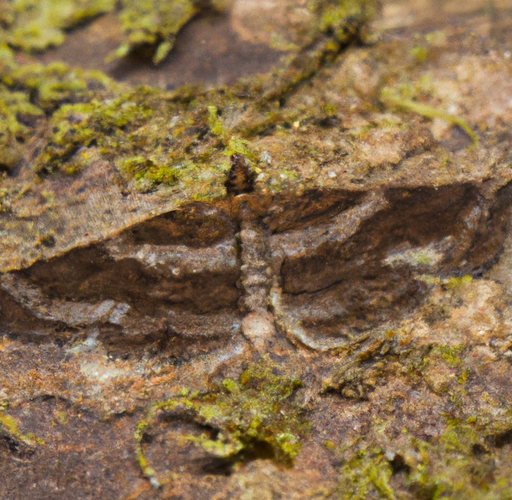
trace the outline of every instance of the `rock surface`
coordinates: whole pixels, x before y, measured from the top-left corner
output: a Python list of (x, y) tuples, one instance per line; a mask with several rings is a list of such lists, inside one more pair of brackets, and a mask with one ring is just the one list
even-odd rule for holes
[[(116, 66), (89, 58), (87, 67), (123, 75), (121, 84), (96, 71), (82, 71), (54, 61), (74, 44), (72, 38), (94, 36), (94, 25), (111, 21), (114, 11), (71, 34), (59, 49), (40, 55), (21, 54), (4, 45), (0, 52), (0, 165), (4, 171), (0, 186), (0, 458), (5, 479), (0, 486), (0, 498), (224, 499), (507, 498), (511, 495), (512, 421), (511, 348), (512, 169), (510, 163), (510, 5), (506, 2), (385, 1), (379, 15), (371, 2), (246, 2), (217, 5), (220, 11), (195, 22), (225, 25), (240, 42), (242, 57), (250, 43), (277, 66), (260, 75), (226, 86), (176, 88), (168, 74), (187, 28), (177, 36), (172, 53), (152, 73), (159, 88), (133, 87), (142, 74), (132, 52)], [(164, 55), (158, 36), (149, 56)], [(203, 84), (218, 84), (206, 71)], [(197, 55), (198, 44), (190, 46), (189, 59)]]

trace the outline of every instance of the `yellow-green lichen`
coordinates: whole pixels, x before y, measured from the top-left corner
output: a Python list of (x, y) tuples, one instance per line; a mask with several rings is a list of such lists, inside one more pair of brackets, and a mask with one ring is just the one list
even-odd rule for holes
[(462, 287), (466, 285), (467, 285), (473, 281), (473, 277), (469, 275), (463, 275), (465, 276), (457, 277), (452, 277), (445, 281), (443, 284), (447, 289), (451, 290)]
[(429, 53), (427, 48), (423, 47), (423, 46), (418, 45), (411, 48), (410, 53), (415, 62), (420, 63), (425, 62), (427, 59)]
[(287, 465), (291, 465), (301, 448), (300, 439), (309, 434), (309, 426), (298, 398), (297, 390), (303, 385), (298, 378), (273, 374), (275, 370), (266, 360), (250, 367), (241, 374), (238, 380), (225, 379), (220, 386), (206, 394), (178, 395), (166, 401), (155, 403), (150, 407), (145, 417), (139, 424), (135, 434), (137, 445), (137, 460), (144, 475), (157, 483), (154, 470), (147, 462), (143, 448), (143, 439), (158, 414), (175, 412), (181, 409), (193, 414), (193, 419), (196, 423), (218, 430), (218, 435), (214, 440), (205, 435), (186, 437), (211, 454), (234, 462), (243, 461), (258, 453), (258, 449), (262, 446), (271, 451), (271, 457), (278, 462)]
[(123, 57), (135, 50), (147, 48), (155, 64), (161, 62), (173, 47), (175, 38), (184, 25), (204, 9), (225, 10), (229, 3), (217, 0), (206, 1), (192, 0), (172, 0), (165, 2), (158, 0), (123, 0), (119, 2), (112, 0), (0, 0), (0, 22), (4, 28), (0, 33), (0, 43), (6, 43), (12, 47), (29, 52), (40, 51), (63, 44), (65, 37), (65, 32), (99, 15), (119, 9), (119, 22), (124, 41), (110, 57)]
[(351, 500), (364, 500), (368, 498), (395, 499), (394, 492), (389, 483), (391, 477), (393, 473), (392, 466), (381, 451), (371, 451), (363, 450), (358, 453), (358, 455), (344, 465), (341, 470), (341, 480), (338, 486), (336, 498)]
[(184, 89), (171, 93), (146, 87), (139, 87), (127, 91), (120, 88), (106, 87), (105, 91), (96, 93), (96, 97), (86, 102), (82, 102), (78, 93), (74, 98), (80, 102), (63, 105), (55, 110), (49, 120), (44, 145), (35, 161), (34, 170), (41, 175), (60, 174), (74, 175), (82, 171), (92, 161), (104, 160), (115, 166), (128, 186), (142, 192), (153, 191), (159, 189), (177, 188), (195, 198), (208, 199), (224, 192), (225, 173), (230, 167), (228, 158), (235, 153), (244, 155), (251, 166), (256, 168), (259, 156), (248, 141), (238, 135), (232, 135), (221, 123), (218, 110), (229, 104), (235, 111), (239, 105), (237, 98), (224, 90), (199, 93), (191, 102), (183, 96)]
[(328, 440), (324, 440), (322, 443), (324, 447), (328, 450), (334, 450), (336, 446), (333, 442)]
[[(123, 42), (107, 59), (122, 58), (133, 52), (137, 52), (150, 57), (156, 65), (161, 62), (173, 48), (177, 34), (189, 21), (202, 12), (214, 11), (221, 12), (230, 8), (232, 0), (171, 0), (164, 2), (157, 0), (85, 0), (0, 0), (0, 21), (5, 28), (0, 34), (0, 43), (6, 43), (15, 48), (27, 51), (41, 51), (64, 42), (66, 32), (95, 17), (110, 12), (117, 12)], [(300, 38), (307, 45), (314, 41), (319, 32), (330, 33), (335, 38), (328, 44), (331, 52), (338, 52), (340, 43), (344, 44), (354, 38), (361, 37), (362, 30), (378, 9), (376, 0), (332, 0), (325, 2), (314, 0), (308, 0), (306, 8), (312, 15), (310, 23), (306, 26)], [(287, 40), (282, 33), (272, 33), (270, 45), (280, 50), (300, 50), (300, 46)]]
[(234, 154), (238, 154), (242, 155), (252, 164), (258, 162), (259, 156), (256, 151), (252, 148), (250, 142), (246, 140), (238, 138), (233, 136), (229, 140), (225, 150), (224, 155), (229, 157)]
[(4, 434), (11, 439), (29, 446), (33, 446), (37, 444), (45, 444), (41, 438), (37, 437), (30, 433), (25, 435), (20, 431), (17, 423), (15, 419), (5, 414), (6, 407), (0, 409), (0, 433)]
[(8, 27), (0, 32), (0, 41), (27, 51), (41, 51), (53, 46), (62, 44), (65, 37), (64, 32), (100, 14), (110, 11), (115, 5), (115, 0), (0, 0), (0, 20)]
[(476, 499), (489, 500), (493, 499), (510, 498), (512, 491), (509, 481), (495, 468), (496, 462), (490, 447), (490, 442), (478, 431), (476, 426), (451, 418), (445, 431), (436, 439), (429, 443), (412, 438), (410, 442), (411, 450), (405, 454), (405, 477), (407, 485), (420, 497), (427, 496), (433, 499), (449, 498), (455, 500)]
[[(372, 498), (388, 500), (401, 498), (404, 491), (416, 498), (463, 500), (469, 499), (482, 500), (497, 500), (511, 497), (512, 489), (506, 467), (497, 467), (499, 453), (493, 446), (494, 438), (490, 436), (491, 430), (479, 427), (477, 418), (471, 417), (464, 421), (454, 418), (449, 418), (446, 423), (446, 428), (437, 436), (427, 442), (416, 437), (405, 428), (398, 440), (400, 444), (393, 445), (394, 451), (386, 453), (378, 448), (371, 449), (365, 446), (358, 451), (352, 451), (352, 457), (347, 459), (340, 470), (340, 480), (333, 498), (351, 500)], [(504, 435), (511, 431), (509, 426), (504, 430)]]
[(207, 9), (224, 10), (227, 6), (222, 2), (218, 1), (178, 0), (171, 0), (164, 2), (157, 0), (122, 0), (121, 5), (120, 19), (121, 29), (124, 35), (124, 43), (109, 57), (114, 58), (124, 57), (135, 50), (149, 49), (153, 62), (157, 64), (161, 62), (173, 48), (176, 36), (183, 27), (187, 23), (201, 11)]
[(437, 394), (448, 394), (452, 403), (457, 407), (460, 408), (462, 404), (462, 397), (466, 395), (465, 386), (471, 373), (470, 369), (464, 365), (463, 355), (464, 351), (464, 346), (460, 345), (454, 346), (438, 345), (433, 347), (424, 358), (422, 367), (424, 379), (428, 386)]
[(432, 349), (431, 354), (434, 355), (440, 353), (445, 362), (452, 368), (459, 368), (462, 364), (462, 360), (460, 356), (464, 346), (437, 346)]
[(91, 100), (95, 95), (100, 94), (107, 88), (116, 88), (115, 84), (105, 75), (98, 71), (88, 71), (72, 68), (63, 63), (55, 62), (48, 65), (39, 64), (17, 65), (13, 63), (0, 68), (0, 81), (8, 87), (28, 93), (31, 102), (48, 112), (53, 110), (57, 106), (63, 103), (84, 102)]
[(213, 134), (219, 136), (223, 134), (224, 129), (222, 123), (218, 114), (218, 110), (216, 106), (212, 105), (207, 105), (208, 117), (208, 123)]
[(332, 32), (338, 41), (345, 43), (354, 38), (365, 38), (365, 34), (362, 33), (362, 29), (367, 26), (368, 22), (376, 15), (378, 8), (378, 3), (372, 0), (330, 0), (332, 1), (319, 2), (320, 14), (319, 18), (320, 22), (319, 30), (325, 32)]
[(0, 169), (10, 170), (19, 162), (22, 156), (23, 148), (22, 144), (29, 138), (29, 127), (23, 124), (23, 121), (31, 120), (43, 115), (43, 111), (31, 103), (27, 94), (22, 92), (11, 91), (4, 85), (0, 84)]
[(0, 43), (6, 43), (12, 47), (29, 52), (40, 51), (60, 45), (65, 41), (65, 32), (100, 15), (119, 9), (119, 22), (124, 41), (111, 57), (124, 57), (134, 50), (147, 48), (155, 64), (161, 62), (173, 47), (176, 35), (188, 21), (204, 9), (225, 10), (229, 3), (217, 0), (206, 1), (190, 0), (172, 0), (165, 2), (158, 0), (123, 0), (119, 2), (112, 0), (0, 0), (0, 21), (5, 29), (0, 32)]
[(123, 158), (117, 161), (116, 165), (122, 173), (131, 178), (135, 179), (140, 190), (144, 191), (151, 190), (160, 185), (171, 185), (175, 183), (177, 179), (177, 171), (171, 167), (165, 166), (158, 166), (149, 158), (138, 156), (130, 158)]
[[(93, 95), (103, 92), (106, 97), (108, 90), (117, 87), (106, 76), (98, 72), (88, 72), (80, 70), (74, 70), (62, 63), (53, 63), (47, 66), (39, 64), (20, 65), (15, 63), (12, 53), (6, 45), (0, 44), (0, 169), (10, 170), (16, 166), (23, 157), (26, 145), (37, 129), (44, 128), (47, 116), (53, 113), (61, 103), (90, 101)], [(60, 122), (58, 128), (63, 126)]]
[(199, 12), (198, 2), (190, 0), (172, 0), (165, 2), (157, 0), (124, 0), (122, 3), (123, 7), (120, 16), (121, 28), (125, 35), (126, 40), (117, 50), (114, 55), (118, 57), (124, 57), (135, 48), (143, 46), (155, 47), (153, 55), (153, 61), (156, 65), (163, 60), (172, 47), (177, 33), (187, 22)]
[[(0, 158), (7, 169), (13, 168), (23, 157), (23, 138), (16, 131), (25, 128), (19, 108), (22, 104), (34, 117), (42, 116), (40, 128), (46, 130), (43, 146), (33, 164), (34, 170), (41, 175), (53, 174), (77, 175), (92, 162), (103, 160), (115, 166), (128, 187), (144, 192), (171, 187), (190, 194), (195, 199), (207, 199), (224, 192), (225, 172), (231, 167), (227, 158), (236, 153), (243, 155), (254, 170), (258, 171), (259, 155), (247, 139), (261, 129), (254, 119), (263, 114), (254, 113), (269, 96), (249, 105), (255, 109), (248, 112), (245, 96), (260, 92), (258, 83), (252, 88), (242, 84), (237, 88), (209, 91), (180, 89), (175, 93), (139, 88), (127, 91), (113, 83), (102, 74), (75, 70), (61, 63), (21, 65), (16, 64), (8, 47), (2, 44), (0, 54), (0, 81), (3, 86), (7, 111), (2, 114), (9, 115), (0, 136)], [(179, 22), (172, 9), (189, 14), (203, 8), (226, 8), (225, 2), (201, 3), (184, 0), (162, 4), (153, 1), (133, 3), (127, 0), (120, 3), (121, 15), (137, 23), (125, 28), (129, 34), (128, 50), (143, 45), (155, 46), (168, 43), (173, 32), (166, 16), (173, 16), (173, 22)], [(341, 30), (349, 18), (357, 25), (364, 23), (361, 12), (373, 2), (347, 1), (329, 3), (326, 8), (342, 9), (327, 22), (324, 18), (323, 27), (329, 32), (334, 25)], [(286, 184), (295, 182), (297, 176), (291, 171), (281, 170), (270, 184), (278, 191)], [(322, 60), (325, 43), (312, 56), (315, 62), (305, 73), (311, 74)], [(288, 81), (283, 88), (289, 88), (297, 78), (286, 72), (282, 75)], [(164, 44), (157, 51), (156, 58), (163, 57), (169, 46)], [(26, 135), (32, 135), (38, 120), (31, 120)], [(264, 127), (275, 126), (275, 119), (265, 119)], [(324, 10), (324, 6), (315, 6), (317, 13)]]
[(128, 127), (133, 130), (147, 122), (153, 111), (145, 106), (140, 94), (127, 93), (114, 100), (109, 99), (102, 102), (96, 101), (86, 104), (82, 103), (63, 106), (55, 112), (50, 121), (51, 133), (45, 146), (37, 159), (35, 169), (39, 172), (51, 172), (55, 170), (62, 170), (67, 171), (71, 168), (79, 166), (74, 155), (82, 148), (87, 148), (93, 143), (107, 156), (115, 151), (122, 144), (128, 146), (131, 138), (124, 135), (129, 131)]

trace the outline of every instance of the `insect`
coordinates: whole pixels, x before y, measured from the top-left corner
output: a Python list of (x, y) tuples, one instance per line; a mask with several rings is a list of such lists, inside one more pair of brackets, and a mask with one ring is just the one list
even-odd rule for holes
[(230, 159), (231, 163), (231, 167), (227, 175), (226, 186), (228, 193), (237, 195), (250, 192), (254, 191), (255, 173), (251, 168), (244, 156), (238, 153), (234, 153)]
[(70, 338), (80, 332), (92, 332), (109, 345), (138, 345), (153, 341), (171, 342), (176, 356), (191, 357), (245, 337), (260, 352), (270, 349), (276, 337), (284, 337), (300, 348), (325, 351), (343, 346), (371, 330), (382, 328), (415, 309), (429, 289), (423, 276), (444, 276), (480, 272), (495, 256), (488, 248), (499, 249), (506, 219), (504, 215), (512, 200), (509, 187), (483, 203), (478, 186), (467, 183), (434, 188), (424, 187), (360, 191), (310, 191), (299, 198), (275, 199), (243, 187), (251, 179), (241, 158), (234, 158), (234, 169), (242, 169), (241, 174), (229, 174), (228, 183), (234, 191), (221, 201), (190, 203), (137, 222), (112, 235), (2, 275), (0, 283), (0, 328), (16, 334)]

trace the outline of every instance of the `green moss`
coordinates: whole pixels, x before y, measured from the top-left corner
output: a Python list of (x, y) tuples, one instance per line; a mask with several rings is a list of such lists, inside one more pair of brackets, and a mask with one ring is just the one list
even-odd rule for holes
[[(88, 72), (70, 69), (66, 64), (54, 63), (47, 66), (39, 64), (19, 65), (15, 63), (10, 50), (4, 45), (0, 44), (0, 169), (10, 170), (19, 163), (24, 153), (25, 145), (34, 134), (35, 129), (44, 126), (47, 115), (52, 113), (62, 102), (71, 102), (90, 101), (93, 95), (99, 92), (99, 89), (117, 88), (107, 77), (97, 72)], [(62, 126), (59, 122), (59, 130), (62, 134)]]
[(193, 184), (194, 196), (207, 199), (220, 190), (224, 191), (225, 171), (231, 166), (226, 158), (235, 153), (243, 154), (251, 165), (257, 170), (258, 154), (250, 145), (248, 141), (237, 135), (229, 135), (222, 124), (217, 110), (227, 103), (236, 106), (238, 101), (224, 91), (212, 91), (203, 95), (199, 94), (194, 101), (182, 101), (181, 93), (172, 94), (145, 87), (139, 87), (126, 92), (117, 92), (114, 99), (111, 92), (105, 99), (93, 99), (87, 103), (65, 104), (54, 112), (49, 122), (46, 143), (35, 163), (35, 170), (41, 174), (63, 173), (69, 175), (79, 173), (94, 158), (100, 157), (116, 166), (126, 183), (143, 192), (175, 186), (185, 191)]
[(336, 39), (344, 44), (355, 38), (366, 38), (362, 30), (367, 24), (376, 14), (378, 10), (378, 3), (372, 0), (331, 0), (319, 3), (320, 11), (319, 19), (320, 21), (319, 27), (320, 31), (334, 33)]
[(0, 81), (8, 87), (25, 92), (30, 96), (30, 101), (47, 112), (54, 110), (60, 103), (86, 102), (107, 89), (117, 89), (116, 85), (105, 75), (98, 71), (87, 71), (71, 68), (67, 64), (54, 62), (48, 65), (36, 64), (21, 65), (11, 64), (5, 66), (0, 72)]
[(134, 51), (148, 49), (154, 63), (159, 64), (173, 48), (176, 36), (183, 27), (194, 17), (203, 10), (210, 9), (223, 10), (228, 6), (219, 1), (179, 0), (172, 0), (164, 2), (157, 0), (121, 0), (120, 22), (125, 41), (109, 58), (117, 58), (124, 57)]
[(335, 105), (331, 103), (327, 103), (321, 106), (321, 110), (329, 117), (331, 117), (336, 116), (337, 112), (337, 109)]
[(374, 452), (363, 450), (354, 458), (346, 463), (341, 470), (341, 480), (337, 490), (338, 493), (337, 498), (351, 500), (363, 500), (370, 498), (395, 499), (394, 492), (389, 483), (393, 471), (389, 462), (381, 452)]
[(65, 39), (64, 31), (74, 27), (89, 19), (111, 10), (115, 5), (115, 0), (13, 0), (9, 1), (3, 0), (0, 4), (0, 10), (4, 10), (0, 18), (9, 28), (0, 32), (0, 41), (27, 51), (41, 51), (53, 46), (61, 45)]
[[(61, 45), (65, 39), (65, 32), (99, 15), (113, 11), (118, 3), (114, 0), (0, 0), (0, 21), (5, 28), (0, 33), (0, 42), (28, 52), (43, 51), (51, 47)], [(227, 3), (217, 0), (208, 1), (192, 0), (173, 0), (165, 2), (158, 0), (122, 0), (118, 6), (120, 27), (124, 37), (123, 43), (109, 58), (124, 57), (135, 50), (148, 49), (155, 64), (161, 62), (173, 47), (176, 36), (183, 26), (204, 9), (224, 10), (228, 7)]]
[(38, 444), (44, 444), (44, 441), (40, 438), (37, 437), (32, 434), (25, 435), (21, 433), (19, 429), (16, 421), (11, 417), (5, 415), (4, 410), (0, 410), (0, 427), (3, 431), (8, 436), (16, 441), (22, 442), (26, 445), (31, 446)]
[(0, 169), (4, 169), (9, 170), (16, 166), (21, 159), (23, 152), (23, 148), (22, 144), (27, 140), (30, 134), (30, 129), (23, 124), (23, 118), (39, 117), (43, 114), (42, 110), (30, 103), (27, 93), (11, 91), (4, 85), (0, 84)]
[[(5, 130), (0, 131), (0, 162), (7, 168), (13, 168), (24, 155), (24, 140), (33, 135), (35, 126), (45, 130), (44, 145), (34, 163), (34, 170), (41, 175), (77, 175), (93, 161), (103, 160), (115, 166), (128, 187), (144, 192), (160, 189), (179, 189), (195, 199), (209, 199), (224, 193), (225, 172), (231, 167), (227, 158), (236, 153), (244, 155), (252, 168), (259, 172), (259, 154), (247, 139), (268, 126), (274, 126), (283, 118), (275, 113), (271, 118), (257, 109), (269, 96), (247, 106), (247, 99), (242, 96), (262, 94), (257, 82), (253, 87), (241, 84), (237, 87), (206, 92), (200, 89), (180, 89), (175, 93), (139, 88), (128, 91), (115, 84), (102, 74), (75, 70), (61, 63), (22, 65), (15, 65), (11, 50), (5, 44), (0, 46), (0, 81), (3, 91), (7, 119), (2, 124)], [(154, 53), (155, 60), (160, 60), (171, 47), (173, 34), (192, 13), (204, 8), (226, 9), (226, 2), (175, 1), (164, 4), (155, 1), (135, 2), (126, 0), (120, 4), (121, 15), (126, 22), (125, 31), (127, 38), (126, 52), (148, 46)], [(323, 20), (323, 27), (329, 32), (334, 24), (341, 30), (344, 22), (364, 24), (362, 11), (373, 2), (329, 2), (327, 8), (342, 9)], [(287, 81), (278, 93), (318, 69), (326, 50), (333, 51), (331, 40), (321, 44), (299, 76), (285, 71), (282, 76)], [(270, 184), (278, 191), (297, 180), (293, 171), (284, 170), (276, 174)], [(100, 2), (70, 2), (74, 8), (100, 6)], [(20, 111), (21, 107), (42, 121), (31, 119), (28, 126)], [(223, 119), (225, 112), (227, 116), (240, 114), (241, 120)], [(324, 5), (315, 5), (316, 13), (325, 12)], [(291, 110), (285, 122), (295, 117)], [(263, 123), (253, 123), (264, 115)], [(335, 112), (326, 108), (326, 113)]]
[(213, 134), (218, 136), (222, 136), (224, 130), (222, 123), (218, 114), (218, 110), (216, 106), (212, 105), (207, 105), (208, 117), (208, 123)]
[(284, 169), (279, 169), (272, 172), (272, 175), (269, 179), (269, 186), (273, 193), (279, 193), (288, 188), (295, 186), (295, 189), (300, 189), (300, 185), (297, 184), (301, 176), (294, 170), (283, 168)]
[[(157, 0), (86, 0), (0, 0), (0, 21), (5, 28), (0, 34), (0, 43), (6, 43), (13, 47), (27, 51), (42, 51), (50, 47), (62, 44), (65, 38), (65, 32), (97, 16), (117, 9), (123, 42), (107, 59), (122, 58), (134, 52), (149, 56), (155, 64), (160, 63), (172, 49), (177, 35), (184, 26), (199, 13), (212, 10), (219, 11), (227, 10), (232, 2), (228, 0), (172, 0), (164, 2)], [(332, 41), (328, 44), (328, 51), (336, 53), (339, 49), (339, 43), (345, 44), (355, 37), (360, 39), (364, 27), (375, 14), (377, 2), (373, 0), (332, 0), (325, 2), (314, 0), (308, 0), (307, 8), (314, 14), (311, 25), (303, 37), (305, 46), (314, 40), (318, 31), (334, 34), (337, 44)], [(271, 46), (283, 50), (299, 51), (301, 47), (282, 38), (280, 34), (274, 33), (271, 38)]]
[(63, 173), (71, 176), (86, 168), (91, 159), (103, 159), (116, 166), (126, 183), (143, 192), (175, 186), (187, 191), (193, 184), (195, 196), (209, 198), (218, 191), (224, 182), (224, 172), (228, 166), (224, 157), (232, 151), (244, 151), (251, 159), (256, 157), (242, 140), (234, 139), (224, 145), (223, 141), (212, 132), (208, 133), (208, 106), (218, 109), (216, 105), (205, 104), (213, 98), (221, 100), (221, 94), (214, 92), (195, 102), (193, 106), (188, 102), (182, 103), (177, 95), (145, 87), (140, 87), (127, 91), (105, 92), (105, 98), (101, 100), (101, 93), (87, 103), (64, 104), (54, 112), (49, 121), (46, 143), (35, 162), (35, 170), (42, 175)]
[(140, 182), (146, 177), (152, 184), (174, 180), (173, 176), (155, 163), (151, 158), (132, 154), (137, 151), (137, 146), (129, 134), (147, 123), (154, 111), (149, 104), (145, 102), (146, 95), (145, 91), (135, 91), (120, 95), (117, 99), (67, 105), (63, 106), (54, 113), (49, 124), (51, 131), (47, 138), (47, 143), (36, 160), (35, 170), (40, 173), (50, 173), (54, 171), (73, 173), (83, 168), (89, 159), (88, 155), (84, 148), (96, 145), (107, 159), (115, 160), (121, 172)]
[(445, 362), (452, 368), (459, 368), (462, 364), (462, 360), (459, 354), (462, 352), (463, 346), (436, 346), (431, 350), (431, 355), (435, 355), (438, 353), (440, 353)]
[(470, 417), (466, 422), (452, 418), (447, 421), (446, 429), (437, 437), (427, 442), (417, 438), (404, 429), (401, 440), (402, 444), (395, 457), (402, 465), (399, 472), (393, 471), (392, 462), (378, 449), (361, 449), (345, 462), (340, 471), (340, 482), (333, 498), (350, 500), (371, 498), (386, 499), (402, 498), (391, 485), (398, 484), (402, 493), (405, 487), (414, 498), (465, 500), (470, 498), (477, 500), (497, 500), (511, 497), (512, 493), (507, 467), (497, 468), (498, 459), (493, 452), (491, 442), (486, 435), (481, 432), (476, 424), (477, 419)]
[(326, 440), (322, 442), (323, 446), (327, 449), (332, 451), (333, 450), (335, 449), (336, 445), (331, 441)]
[(171, 185), (175, 183), (177, 179), (177, 173), (175, 169), (169, 167), (156, 165), (151, 159), (140, 156), (129, 158), (122, 158), (116, 161), (116, 165), (122, 173), (129, 177), (134, 179), (137, 183), (139, 190), (144, 191), (149, 191), (160, 185)]
[[(0, 92), (1, 112), (4, 117), (2, 125), (14, 133), (22, 133), (26, 127), (27, 115), (38, 116), (53, 112), (62, 102), (72, 102), (89, 101), (96, 93), (101, 93), (101, 89), (116, 88), (118, 87), (100, 72), (76, 70), (62, 63), (53, 63), (46, 66), (41, 64), (17, 65), (13, 60), (12, 55), (5, 45), (0, 45)], [(25, 115), (24, 120), (19, 119)]]
[(302, 383), (298, 378), (274, 374), (275, 368), (263, 359), (260, 363), (251, 366), (241, 374), (239, 380), (225, 379), (220, 386), (203, 395), (176, 396), (166, 401), (156, 403), (152, 405), (135, 433), (135, 439), (137, 443), (137, 458), (144, 475), (155, 480), (154, 470), (147, 464), (142, 447), (142, 440), (157, 415), (162, 412), (175, 412), (181, 408), (194, 413), (194, 422), (216, 429), (219, 433), (215, 440), (204, 435), (186, 437), (213, 455), (235, 461), (242, 461), (257, 454), (259, 448), (263, 445), (271, 449), (274, 460), (285, 465), (291, 465), (301, 448), (300, 439), (309, 434), (309, 423), (305, 420), (303, 410), (296, 394)]
[[(509, 481), (502, 481), (495, 473), (495, 461), (483, 436), (479, 435), (475, 426), (455, 419), (451, 419), (446, 429), (439, 438), (430, 443), (415, 439), (411, 440), (411, 452), (407, 461), (408, 471), (406, 475), (406, 483), (421, 497), (427, 496), (432, 499), (449, 498), (454, 500), (477, 499), (489, 499), (509, 498), (512, 492)], [(480, 454), (475, 454), (475, 450), (481, 450)]]
[(59, 422), (63, 425), (66, 425), (68, 422), (68, 417), (66, 412), (65, 411), (61, 411), (57, 413), (57, 418)]
[(416, 63), (420, 63), (424, 62), (427, 60), (429, 52), (428, 51), (425, 47), (420, 46), (416, 46), (412, 48), (411, 47), (410, 54)]
[(445, 282), (443, 284), (447, 289), (451, 290), (462, 287), (472, 282), (473, 278), (473, 277), (469, 275), (465, 275), (461, 277), (452, 277), (450, 278)]
[(234, 154), (240, 154), (244, 156), (250, 163), (257, 163), (259, 156), (255, 150), (252, 147), (250, 142), (246, 140), (238, 138), (233, 136), (229, 140), (226, 148), (224, 152), (224, 155), (229, 157)]
[(122, 0), (122, 10), (120, 16), (121, 28), (127, 40), (116, 50), (115, 57), (123, 57), (136, 48), (143, 46), (155, 47), (153, 54), (153, 60), (155, 64), (161, 62), (172, 48), (176, 35), (185, 24), (199, 12), (198, 2), (190, 0), (172, 0), (164, 3), (158, 0)]
[[(424, 379), (434, 392), (441, 394), (447, 394), (452, 402), (457, 408), (462, 409), (462, 405), (463, 398), (466, 394), (464, 386), (467, 382), (472, 371), (463, 364), (463, 346), (446, 346), (442, 345), (433, 347), (424, 359), (424, 363), (422, 369), (427, 369), (424, 373)], [(447, 371), (441, 367), (446, 364), (451, 370)], [(438, 374), (438, 368), (441, 368)]]

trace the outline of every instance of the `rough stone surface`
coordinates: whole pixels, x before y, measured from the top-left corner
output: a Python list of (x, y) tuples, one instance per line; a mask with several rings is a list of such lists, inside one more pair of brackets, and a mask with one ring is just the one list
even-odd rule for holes
[[(511, 497), (512, 421), (511, 349), (512, 170), (510, 165), (511, 71), (509, 23), (512, 9), (508, 2), (386, 1), (369, 29), (366, 23), (375, 6), (366, 2), (233, 2), (225, 12), (196, 22), (224, 23), (244, 42), (282, 56), (274, 70), (228, 87), (164, 89), (173, 51), (159, 69), (158, 89), (131, 88), (95, 72), (84, 72), (62, 65), (37, 66), (34, 58), (0, 46), (0, 166), (2, 170), (0, 189), (0, 444), (1, 499), (278, 499), (498, 499)], [(67, 38), (65, 46), (114, 14), (106, 14)]]

